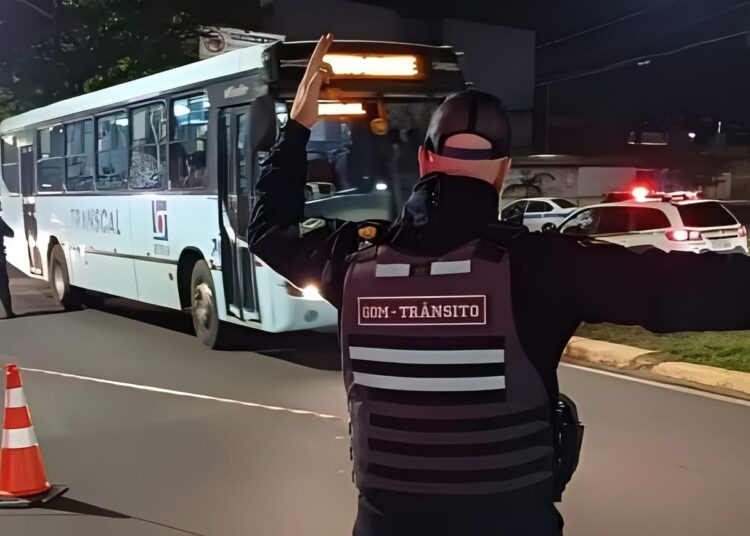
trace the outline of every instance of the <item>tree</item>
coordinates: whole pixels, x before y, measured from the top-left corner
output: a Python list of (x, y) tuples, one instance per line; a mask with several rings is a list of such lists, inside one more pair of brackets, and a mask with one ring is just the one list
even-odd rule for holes
[[(540, 197), (544, 196), (544, 180), (555, 181), (556, 177), (550, 173), (546, 172), (536, 173), (532, 175), (527, 169), (523, 176), (517, 179), (517, 183), (508, 185), (503, 192), (503, 195), (509, 197), (521, 197), (525, 198)], [(525, 193), (521, 194), (522, 190)]]
[(28, 17), (36, 17), (35, 25), (47, 28), (45, 32), (36, 32), (33, 38), (21, 35), (11, 39), (3, 39), (0, 45), (9, 43), (8, 54), (0, 60), (0, 114), (4, 113), (3, 99), (17, 99), (13, 112), (39, 106), (88, 91), (92, 91), (195, 61), (198, 49), (197, 39), (200, 26), (223, 25), (252, 29), (260, 24), (260, 8), (258, 0), (227, 0), (220, 2), (200, 0), (58, 0), (29, 0), (37, 2), (40, 9), (45, 1), (49, 20), (22, 6), (0, 12), (2, 27), (17, 24), (28, 24)]

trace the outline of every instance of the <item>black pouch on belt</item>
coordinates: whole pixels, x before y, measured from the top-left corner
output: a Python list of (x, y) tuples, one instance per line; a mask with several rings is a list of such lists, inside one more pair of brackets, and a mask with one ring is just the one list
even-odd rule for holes
[(584, 431), (584, 425), (579, 421), (577, 408), (572, 399), (561, 393), (555, 408), (555, 484), (555, 500), (559, 502), (566, 486), (571, 479), (579, 463)]

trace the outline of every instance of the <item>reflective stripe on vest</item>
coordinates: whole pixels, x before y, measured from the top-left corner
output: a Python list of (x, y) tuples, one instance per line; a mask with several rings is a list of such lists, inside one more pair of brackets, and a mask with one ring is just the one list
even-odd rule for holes
[(551, 492), (554, 453), (550, 403), (544, 383), (522, 349), (515, 329), (510, 301), (510, 268), (507, 254), (491, 259), (478, 255), (478, 240), (440, 258), (420, 258), (380, 245), (375, 255), (356, 257), (350, 266), (345, 282), (341, 327), (344, 376), (349, 397), (355, 480), (360, 489), (383, 489), (402, 492), (448, 494), (508, 493), (539, 485), (545, 500)]
[[(463, 260), (459, 261), (447, 261), (430, 263), (429, 275), (442, 275), (463, 274), (471, 272), (471, 260)], [(408, 277), (412, 270), (412, 266), (408, 264), (398, 263), (390, 264), (378, 264), (376, 267), (376, 277)]]
[(465, 364), (488, 363), (504, 363), (504, 349), (481, 349), (457, 351), (445, 350), (417, 350), (359, 347), (353, 346), (350, 350), (350, 359), (355, 360), (362, 360), (388, 363), (421, 364), (425, 365), (434, 364)]

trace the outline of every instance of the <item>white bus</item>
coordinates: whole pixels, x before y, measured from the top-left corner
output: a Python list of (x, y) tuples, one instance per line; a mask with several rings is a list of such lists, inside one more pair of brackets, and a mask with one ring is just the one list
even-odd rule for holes
[[(280, 125), (288, 118), (288, 108), (315, 43), (276, 43), (249, 47), (54, 104), (7, 119), (0, 124), (2, 175), (0, 194), (4, 220), (16, 231), (16, 237), (7, 241), (8, 261), (27, 275), (48, 280), (55, 296), (66, 306), (74, 306), (85, 289), (170, 308), (191, 310), (196, 334), (209, 347), (219, 346), (224, 322), (275, 332), (336, 327), (336, 311), (311, 287), (299, 290), (248, 252), (246, 237), (261, 161), (274, 142)], [(430, 114), (441, 97), (466, 86), (452, 48), (373, 42), (337, 42), (330, 58), (337, 76), (321, 99), (321, 112), (327, 115), (313, 130), (308, 150), (308, 216), (336, 216), (346, 219), (391, 219), (417, 178), (416, 149), (425, 133)]]

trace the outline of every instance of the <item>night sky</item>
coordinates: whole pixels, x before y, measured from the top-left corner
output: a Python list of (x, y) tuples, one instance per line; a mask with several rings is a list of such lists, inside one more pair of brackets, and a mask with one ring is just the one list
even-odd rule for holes
[[(452, 17), (533, 29), (537, 38), (537, 84), (553, 81), (549, 98), (552, 126), (574, 124), (607, 125), (616, 132), (613, 136), (621, 139), (622, 133), (646, 120), (656, 124), (679, 124), (690, 130), (709, 131), (721, 120), (725, 130), (742, 134), (750, 123), (750, 107), (747, 103), (750, 83), (750, 47), (747, 34), (662, 57), (656, 55), (712, 39), (722, 39), (733, 34), (750, 31), (750, 0), (535, 0), (513, 1), (463, 0), (459, 1), (427, 0), (365, 0), (369, 3), (393, 8), (405, 15), (422, 18)], [(0, 20), (7, 20), (0, 27), (0, 46), (6, 47), (20, 36), (49, 31), (48, 22), (40, 15), (18, 1), (2, 0), (0, 4)], [(638, 67), (635, 61), (625, 62), (622, 67), (589, 76), (579, 76), (587, 72), (611, 68), (616, 62), (640, 57), (649, 64)], [(28, 0), (44, 9), (51, 9), (52, 0)]]
[[(539, 0), (520, 2), (487, 2), (483, 0), (464, 0), (457, 2), (410, 0), (404, 14), (425, 17), (443, 15), (534, 29), (537, 37), (536, 83), (561, 80), (550, 85), (551, 125), (579, 125), (578, 134), (588, 132), (600, 142), (599, 150), (619, 139), (620, 145), (629, 131), (647, 121), (653, 125), (679, 125), (688, 130), (708, 133), (715, 130), (719, 120), (735, 140), (742, 140), (750, 120), (748, 97), (750, 82), (750, 50), (747, 35), (726, 38), (734, 34), (750, 31), (750, 0)], [(398, 6), (397, 0), (371, 0), (374, 4)], [(701, 42), (715, 39), (726, 39), (712, 44), (693, 46)], [(640, 57), (648, 64), (638, 66), (636, 61), (622, 61)], [(580, 75), (597, 70), (606, 71), (586, 76)], [(681, 52), (675, 50), (695, 46)]]

